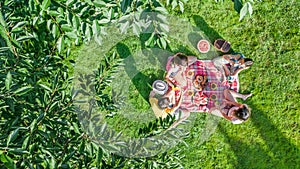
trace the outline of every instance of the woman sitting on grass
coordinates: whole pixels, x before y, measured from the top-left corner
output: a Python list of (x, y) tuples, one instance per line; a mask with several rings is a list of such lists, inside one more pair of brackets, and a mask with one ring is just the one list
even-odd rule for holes
[(236, 99), (237, 98), (241, 98), (244, 100), (245, 100), (253, 94), (251, 94), (243, 95), (232, 90), (226, 89), (225, 88), (224, 93), (225, 98), (224, 98), (222, 103), (221, 106), (217, 107), (211, 109), (210, 112), (211, 113), (215, 115), (219, 116), (231, 121), (234, 124), (239, 124), (246, 121), (250, 116), (251, 112), (249, 107), (245, 104), (238, 103)]

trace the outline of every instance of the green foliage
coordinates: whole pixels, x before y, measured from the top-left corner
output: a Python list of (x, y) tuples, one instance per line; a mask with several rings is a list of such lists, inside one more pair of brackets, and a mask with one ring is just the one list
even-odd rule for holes
[[(72, 167), (79, 168), (89, 168), (96, 167), (109, 168), (128, 165), (137, 167), (140, 163), (134, 160), (116, 156), (102, 150), (98, 145), (91, 141), (90, 135), (83, 131), (73, 104), (76, 92), (71, 89), (72, 78), (72, 65), (74, 59), (70, 52), (76, 45), (80, 45), (93, 39), (100, 44), (107, 25), (126, 15), (130, 15), (132, 11), (166, 11), (161, 3), (157, 1), (122, 1), (118, 3), (99, 0), (93, 1), (83, 1), (67, 0), (56, 1), (46, 0), (42, 1), (30, 0), (22, 2), (15, 0), (0, 1), (1, 12), (0, 17), (0, 56), (0, 91), (0, 134), (0, 168), (68, 168)], [(110, 65), (104, 64), (100, 67), (97, 77), (104, 82), (108, 82), (110, 77), (105, 73), (112, 71)], [(154, 166), (174, 166), (174, 164), (158, 164), (150, 159), (142, 159), (147, 167)], [(107, 84), (98, 82), (104, 86), (96, 86), (96, 90), (101, 93)], [(164, 40), (156, 40), (161, 47), (166, 48), (167, 44)], [(99, 99), (97, 104), (102, 105), (108, 101)], [(156, 37), (164, 31), (158, 26), (159, 32), (155, 32)], [(156, 158), (167, 158), (165, 155)], [(112, 58), (108, 57), (106, 64)], [(178, 165), (178, 160), (172, 160)], [(136, 28), (136, 33), (140, 32)], [(168, 159), (173, 159), (169, 155)]]

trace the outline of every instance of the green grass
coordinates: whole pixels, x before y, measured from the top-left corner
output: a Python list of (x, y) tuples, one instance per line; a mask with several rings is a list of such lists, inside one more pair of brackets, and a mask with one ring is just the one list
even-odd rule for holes
[[(299, 26), (300, 20), (299, 11), (300, 3), (295, 1), (279, 1), (275, 2), (269, 1), (254, 4), (254, 13), (252, 17), (247, 16), (242, 22), (238, 22), (238, 15), (233, 8), (233, 3), (228, 2), (218, 3), (191, 1), (188, 5), (187, 9), (181, 17), (188, 18), (192, 23), (201, 28), (212, 41), (217, 38), (223, 38), (231, 42), (232, 46), (232, 50), (241, 52), (255, 61), (253, 67), (245, 71), (240, 73), (241, 89), (241, 93), (253, 93), (253, 96), (246, 102), (252, 109), (252, 116), (249, 122), (239, 125), (234, 125), (223, 119), (219, 123), (217, 131), (212, 135), (208, 141), (201, 145), (197, 144), (198, 140), (191, 137), (186, 140), (189, 146), (188, 148), (182, 147), (186, 156), (183, 161), (185, 168), (298, 168), (300, 162), (299, 141), (300, 137), (299, 133), (300, 87), (300, 78), (299, 74), (300, 68), (300, 35)], [(191, 131), (190, 135), (198, 135), (197, 130), (197, 124)]]
[[(183, 14), (175, 10), (171, 14), (187, 19), (195, 26), (202, 30), (212, 43), (216, 38), (222, 38), (231, 42), (232, 47), (231, 51), (242, 52), (245, 56), (253, 59), (255, 63), (251, 68), (240, 73), (241, 93), (253, 93), (252, 97), (245, 102), (252, 108), (251, 118), (248, 122), (238, 125), (234, 125), (224, 119), (220, 119), (217, 129), (204, 144), (201, 137), (203, 131), (203, 121), (213, 116), (208, 114), (197, 114), (192, 118), (195, 118), (194, 126), (191, 130), (189, 137), (185, 139), (189, 147), (180, 144), (172, 149), (181, 149), (184, 156), (182, 162), (185, 168), (281, 168), (298, 168), (300, 163), (299, 123), (300, 97), (300, 78), (299, 74), (300, 68), (300, 33), (299, 29), (300, 17), (299, 9), (300, 3), (295, 1), (266, 1), (253, 4), (254, 13), (252, 17), (246, 16), (243, 21), (239, 22), (239, 14), (234, 10), (232, 1), (216, 3), (209, 1), (190, 0)], [(163, 72), (153, 73), (149, 70), (137, 75), (133, 80), (133, 86), (129, 86), (132, 93), (129, 102), (134, 103), (138, 100), (137, 108), (148, 108), (145, 104), (150, 87), (142, 84), (151, 84), (156, 79), (161, 79)], [(128, 56), (141, 48), (131, 39), (116, 45), (116, 51), (124, 56)], [(121, 117), (115, 116), (109, 120), (111, 124), (119, 124), (117, 130), (121, 130), (124, 124), (133, 136), (132, 129), (143, 126), (125, 120)], [(171, 40), (170, 51), (175, 52), (181, 51), (192, 54), (190, 50), (184, 47), (178, 42)]]

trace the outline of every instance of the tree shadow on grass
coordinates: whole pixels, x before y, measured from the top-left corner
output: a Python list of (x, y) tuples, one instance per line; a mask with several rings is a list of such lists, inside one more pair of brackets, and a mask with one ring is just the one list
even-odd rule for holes
[(151, 86), (154, 81), (163, 77), (164, 71), (162, 70), (145, 70), (145, 72), (140, 72), (135, 66), (136, 63), (129, 48), (129, 47), (122, 43), (118, 43), (116, 46), (117, 52), (120, 56), (122, 58), (126, 60), (124, 60), (126, 67), (125, 65), (125, 70), (128, 76), (130, 77), (133, 84), (138, 91), (145, 100), (148, 101), (150, 92), (152, 90)]

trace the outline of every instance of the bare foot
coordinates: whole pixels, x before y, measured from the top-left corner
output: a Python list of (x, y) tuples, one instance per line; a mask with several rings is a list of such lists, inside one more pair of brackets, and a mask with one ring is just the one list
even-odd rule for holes
[(248, 97), (252, 96), (252, 93), (249, 94), (245, 95), (244, 94), (243, 100), (245, 101)]

